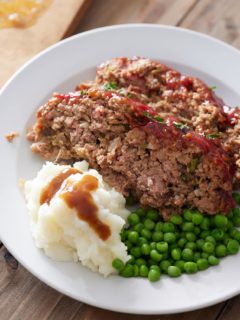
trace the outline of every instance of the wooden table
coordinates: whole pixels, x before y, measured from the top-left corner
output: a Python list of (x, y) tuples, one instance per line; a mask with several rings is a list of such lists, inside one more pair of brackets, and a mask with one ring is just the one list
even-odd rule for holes
[[(41, 282), (24, 269), (6, 250), (3, 245), (0, 250), (0, 320), (42, 320), (46, 319), (67, 320), (74, 319), (85, 320), (89, 319), (94, 320), (146, 319), (171, 320), (240, 320), (240, 296), (214, 306), (192, 312), (167, 316), (142, 316), (126, 315), (103, 310), (78, 302), (57, 292)], [(77, 33), (94, 28), (113, 24), (137, 22), (167, 24), (179, 26), (203, 32), (214, 36), (240, 48), (240, 0), (235, 0), (93, 0), (85, 16), (78, 27)]]

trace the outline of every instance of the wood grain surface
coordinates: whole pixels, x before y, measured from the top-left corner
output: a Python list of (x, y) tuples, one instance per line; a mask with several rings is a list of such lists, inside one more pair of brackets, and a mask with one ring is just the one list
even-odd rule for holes
[(53, 0), (53, 2), (47, 10), (40, 16), (35, 24), (29, 28), (18, 29), (14, 28), (8, 29), (0, 29), (0, 88), (6, 80), (25, 62), (40, 51), (55, 43), (67, 35), (71, 34), (76, 28), (76, 23), (79, 23), (80, 18), (82, 17), (90, 2), (89, 0)]
[[(240, 296), (214, 306), (192, 312), (175, 315), (156, 316), (149, 316), (129, 315), (107, 311), (83, 304), (65, 296), (48, 287), (34, 277), (20, 265), (3, 246), (0, 250), (0, 320), (7, 320), (32, 320), (45, 319), (68, 320), (72, 319), (77, 320), (131, 320), (135, 319), (144, 320), (234, 320), (240, 319)], [(240, 0), (234, 0), (115, 0), (93, 0), (88, 10), (78, 26), (77, 33), (94, 28), (113, 24), (138, 22), (168, 24), (175, 25), (203, 32), (214, 36), (240, 48)]]

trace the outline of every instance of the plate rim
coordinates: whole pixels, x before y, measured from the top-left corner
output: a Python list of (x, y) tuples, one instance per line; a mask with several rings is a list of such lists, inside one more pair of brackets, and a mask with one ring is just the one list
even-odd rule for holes
[[(156, 24), (140, 23), (132, 23), (128, 24), (120, 24), (116, 25), (97, 28), (77, 34), (56, 43), (47, 48), (40, 52), (25, 63), (17, 70), (3, 86), (0, 90), (0, 98), (3, 93), (19, 74), (24, 71), (25, 68), (32, 64), (42, 56), (55, 49), (63, 45), (76, 39), (110, 30), (118, 29), (139, 28), (157, 28), (162, 29), (173, 30), (179, 32), (188, 33), (208, 40), (217, 43), (222, 46), (231, 50), (238, 54), (240, 53), (238, 49), (229, 44), (228, 44), (223, 41), (210, 36), (203, 33), (187, 29), (180, 27)], [(148, 310), (141, 310), (140, 309), (141, 313), (139, 313), (135, 310), (118, 308), (111, 309), (110, 307), (104, 306), (100, 303), (99, 304), (96, 302), (92, 303), (87, 299), (81, 298), (81, 300), (76, 296), (67, 290), (63, 291), (61, 287), (44, 279), (44, 277), (36, 271), (31, 269), (25, 261), (16, 253), (13, 248), (8, 247), (8, 244), (5, 245), (5, 240), (0, 234), (0, 238), (5, 247), (11, 252), (15, 253), (13, 254), (20, 263), (32, 274), (38, 279), (52, 288), (78, 301), (101, 308), (103, 308), (107, 310), (116, 311), (124, 313), (137, 314), (173, 314), (181, 312), (185, 312), (202, 308), (213, 305), (220, 302), (230, 298), (240, 293), (240, 288), (226, 295), (211, 300), (205, 303), (192, 305), (191, 307), (180, 307), (173, 310), (166, 308), (164, 312), (154, 311), (152, 312)]]

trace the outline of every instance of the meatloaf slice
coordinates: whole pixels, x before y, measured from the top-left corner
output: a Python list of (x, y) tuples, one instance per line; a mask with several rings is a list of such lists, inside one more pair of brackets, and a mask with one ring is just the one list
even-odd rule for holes
[(213, 91), (203, 82), (197, 78), (183, 75), (179, 72), (157, 61), (139, 57), (129, 58), (123, 57), (113, 59), (102, 64), (98, 67), (97, 72), (96, 83), (103, 85), (118, 91), (122, 95), (130, 96), (137, 100), (149, 105), (163, 117), (167, 115), (175, 115), (183, 123), (187, 125), (195, 131), (207, 135), (212, 138), (220, 139), (224, 149), (228, 152), (235, 162), (237, 168), (235, 176), (235, 183), (240, 185), (240, 124), (239, 109), (225, 111), (226, 107), (221, 99), (215, 95)]
[(174, 213), (181, 213), (182, 208), (187, 205), (198, 209), (203, 212), (214, 214), (218, 212), (227, 212), (235, 205), (231, 195), (233, 170), (231, 161), (220, 145), (200, 135), (188, 130), (173, 118), (167, 117), (163, 119), (159, 118), (154, 110), (140, 103), (117, 94), (92, 87), (84, 91), (64, 95), (56, 94), (44, 105), (37, 111), (37, 121), (27, 136), (32, 143), (32, 150), (48, 160), (71, 161), (86, 159), (93, 168), (97, 169), (108, 183), (127, 197), (130, 192), (137, 197), (142, 206), (158, 208), (165, 219)]

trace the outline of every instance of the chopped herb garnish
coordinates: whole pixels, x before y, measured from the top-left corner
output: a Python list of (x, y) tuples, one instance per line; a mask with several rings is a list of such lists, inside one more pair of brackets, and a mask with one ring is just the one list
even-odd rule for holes
[(173, 121), (174, 126), (177, 128), (182, 130), (183, 129), (188, 128), (188, 126), (186, 124), (180, 123)]
[(122, 95), (126, 95), (126, 90), (122, 88), (118, 90), (118, 93)]
[(117, 88), (117, 84), (115, 82), (112, 82), (104, 84), (104, 87), (103, 85), (104, 90), (115, 90)]
[(158, 116), (154, 116), (154, 120), (158, 121), (160, 123), (164, 123), (164, 119), (157, 115)]
[(147, 111), (146, 111), (142, 114), (145, 114), (143, 115), (150, 119), (152, 119), (152, 118), (149, 112)]
[(195, 171), (199, 163), (199, 159), (195, 158), (193, 158), (188, 166), (189, 171), (192, 173)]
[(87, 94), (87, 90), (81, 90), (80, 93), (80, 95), (84, 95)]
[(164, 123), (164, 119), (157, 115), (155, 116), (151, 116), (149, 112), (147, 111), (145, 111), (144, 113), (144, 117), (145, 116), (151, 120), (155, 120), (160, 123)]
[(219, 134), (208, 134), (207, 137), (209, 139), (214, 139), (219, 138)]
[(218, 87), (215, 86), (210, 86), (209, 89), (213, 91)]

